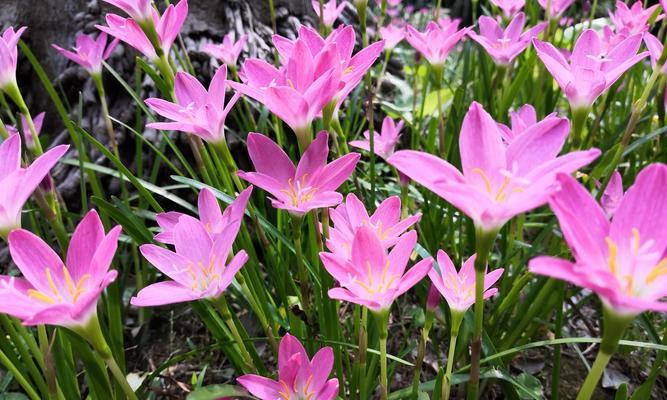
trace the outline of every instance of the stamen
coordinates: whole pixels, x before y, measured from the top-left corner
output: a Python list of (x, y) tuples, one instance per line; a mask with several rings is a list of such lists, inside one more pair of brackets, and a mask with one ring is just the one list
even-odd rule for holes
[(664, 275), (667, 275), (667, 258), (664, 258), (653, 269), (646, 278), (645, 281), (648, 284), (650, 284), (658, 278)]
[(32, 289), (27, 289), (27, 293), (30, 298), (35, 298), (39, 300), (48, 304), (55, 304), (55, 301), (51, 298), (45, 294), (36, 290)]
[(611, 238), (607, 237), (605, 239), (609, 249), (609, 257), (608, 261), (610, 269), (612, 273), (612, 274), (616, 275), (618, 270), (617, 259), (618, 249), (614, 242), (613, 242)]
[(73, 296), (75, 292), (75, 291), (72, 279), (70, 274), (67, 268), (63, 264), (63, 274), (65, 278), (69, 293)]
[(481, 169), (479, 168), (475, 168), (471, 171), (478, 174), (479, 174), (482, 178), (485, 184), (488, 193), (491, 194), (492, 192), (491, 184), (489, 179), (485, 172)]

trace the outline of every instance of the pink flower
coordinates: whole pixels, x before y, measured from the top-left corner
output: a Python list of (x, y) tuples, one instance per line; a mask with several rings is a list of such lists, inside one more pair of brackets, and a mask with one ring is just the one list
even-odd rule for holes
[[(331, 0), (324, 3), (323, 9), (324, 13), (323, 22), (325, 26), (331, 28), (336, 21), (347, 5), (347, 1), (342, 1), (340, 5), (337, 5), (337, 0)], [(320, 4), (319, 0), (312, 0), (311, 3), (314, 10), (317, 16), (320, 17)]]
[(305, 151), (296, 168), (288, 156), (275, 142), (263, 135), (256, 133), (249, 133), (247, 141), (248, 151), (257, 172), (238, 172), (239, 177), (265, 190), (273, 196), (271, 200), (273, 207), (286, 210), (295, 215), (302, 215), (313, 209), (331, 207), (340, 203), (343, 198), (341, 194), (335, 191), (352, 173), (360, 157), (359, 153), (350, 153), (328, 164), (327, 157), (329, 152), (328, 141), (328, 133), (320, 132), (315, 139)]
[[(571, 6), (574, 0), (538, 0), (538, 2), (545, 11), (549, 19), (559, 19), (562, 14)], [(546, 8), (549, 7), (549, 9)]]
[[(645, 32), (643, 36), (643, 40), (650, 54), (651, 62), (652, 66), (655, 68), (656, 65), (663, 52), (663, 44), (653, 35), (649, 32)], [(667, 74), (667, 65), (663, 65), (663, 67), (661, 71), (663, 74)]]
[(602, 46), (602, 50), (605, 54), (609, 52), (612, 48), (619, 44), (629, 36), (627, 31), (618, 32), (614, 32), (607, 24), (603, 28), (602, 35), (600, 38)]
[(479, 17), (480, 35), (471, 30), (468, 35), (482, 46), (487, 52), (496, 64), (504, 66), (511, 64), (517, 56), (523, 52), (529, 44), (531, 40), (544, 30), (546, 26), (546, 22), (541, 23), (522, 33), (525, 22), (525, 14), (519, 11), (512, 19), (507, 28), (503, 30), (495, 19), (485, 16)]
[[(375, 62), (384, 49), (384, 41), (379, 41), (372, 44), (353, 55), (356, 39), (356, 35), (353, 27), (341, 25), (337, 28), (325, 39), (321, 37), (317, 31), (310, 27), (302, 26), (299, 30), (299, 38), (296, 42), (274, 34), (273, 42), (279, 52), (282, 59), (291, 59), (298, 40), (303, 40), (309, 49), (311, 54), (316, 55), (321, 64), (315, 69), (321, 71), (334, 70), (338, 74), (334, 78), (340, 79), (341, 84), (334, 97), (336, 104), (335, 113), (339, 109), (345, 99), (360, 82), (368, 70)], [(303, 59), (299, 60), (303, 65)]]
[(0, 276), (0, 312), (8, 314), (22, 320), (25, 325), (41, 325), (45, 324), (69, 327), (84, 326), (96, 313), (97, 301), (104, 289), (116, 279), (117, 271), (108, 269), (114, 257), (121, 228), (117, 225), (107, 235), (95, 210), (88, 213), (74, 231), (65, 262), (41, 239), (28, 231), (20, 229), (10, 232), (8, 241), (11, 257), (25, 278)]
[(158, 98), (150, 98), (145, 101), (155, 112), (174, 122), (162, 122), (146, 124), (150, 128), (165, 130), (174, 130), (193, 134), (213, 144), (217, 144), (225, 140), (225, 119), (240, 96), (237, 92), (225, 105), (225, 92), (227, 81), (227, 68), (224, 64), (217, 71), (213, 78), (207, 91), (196, 78), (185, 72), (178, 72), (175, 77), (174, 87), (176, 103), (172, 103)]
[[(650, 18), (656, 10), (659, 5), (657, 4), (644, 9), (641, 0), (636, 1), (630, 8), (622, 1), (616, 0), (616, 11), (615, 13), (609, 10), (609, 16), (618, 31), (631, 35), (648, 31), (649, 27), (648, 23)], [(657, 17), (656, 21), (662, 19), (662, 15)]]
[[(100, 25), (95, 25), (98, 29), (126, 43), (131, 46), (151, 60), (155, 61), (159, 58), (155, 48), (137, 21), (130, 18), (124, 18), (114, 14), (107, 14), (106, 21), (108, 26)], [(153, 10), (152, 17), (157, 33), (160, 47), (164, 54), (168, 54), (179, 33), (188, 13), (188, 4), (187, 0), (182, 0), (176, 5), (169, 5), (162, 16), (158, 16), (157, 11)]]
[(207, 43), (202, 46), (202, 50), (225, 64), (229, 67), (235, 67), (238, 59), (248, 39), (248, 35), (245, 34), (240, 37), (238, 41), (234, 41), (233, 33), (225, 35), (221, 44), (217, 44)]
[(95, 41), (90, 35), (80, 34), (76, 40), (76, 45), (72, 51), (62, 48), (55, 44), (51, 45), (64, 56), (74, 62), (82, 66), (91, 75), (101, 74), (103, 61), (109, 57), (118, 43), (119, 39), (115, 39), (107, 46), (107, 33), (100, 33)]
[[(207, 232), (214, 238), (224, 233), (236, 236), (240, 228), (247, 204), (254, 187), (250, 186), (238, 195), (236, 199), (222, 212), (215, 196), (209, 189), (205, 188), (200, 191), (198, 202), (199, 221), (203, 224)], [(167, 244), (174, 244), (174, 230), (181, 217), (186, 215), (178, 212), (157, 213), (156, 220), (162, 231), (155, 236), (154, 240)]]
[[(529, 104), (525, 104), (517, 111), (510, 112), (511, 125), (511, 129), (503, 124), (498, 124), (504, 141), (508, 146), (510, 144), (525, 131), (538, 123), (536, 113), (534, 107)], [(547, 115), (544, 120), (556, 118), (557, 113), (552, 113)]]
[(237, 379), (238, 383), (245, 387), (251, 394), (261, 400), (294, 399), (333, 400), (338, 396), (339, 383), (337, 378), (328, 379), (333, 367), (334, 359), (332, 347), (324, 347), (315, 354), (311, 361), (301, 343), (290, 334), (286, 334), (281, 341), (278, 354), (278, 382), (265, 377), (251, 374), (242, 376)]
[(40, 156), (28, 168), (21, 168), (21, 144), (19, 134), (14, 134), (0, 144), (0, 237), (6, 238), (9, 231), (21, 227), (21, 212), (24, 204), (60, 158), (65, 154), (69, 146), (65, 145), (58, 146)]
[(0, 38), (0, 89), (4, 89), (11, 84), (16, 85), (17, 51), (17, 45), (23, 32), (28, 28), (22, 27), (15, 32), (13, 27), (9, 26), (4, 32)]
[(406, 33), (405, 29), (392, 24), (385, 27), (380, 27), (380, 36), (384, 41), (386, 50), (393, 50), (399, 43), (405, 39)]
[(218, 298), (232, 282), (236, 274), (247, 261), (248, 256), (244, 249), (240, 251), (227, 263), (238, 230), (232, 229), (223, 230), (220, 234), (212, 236), (201, 221), (186, 215), (182, 215), (173, 229), (173, 237), (175, 252), (156, 245), (148, 244), (140, 247), (141, 254), (154, 266), (171, 279), (146, 286), (131, 300), (131, 304), (138, 307), (156, 306), (197, 300)]
[[(31, 131), (30, 133), (28, 122), (25, 116), (22, 113), (20, 117), (21, 123), (21, 130), (24, 134), (23, 136), (25, 140), (26, 147), (30, 150), (34, 150), (34, 144), (35, 146)], [(41, 112), (34, 117), (33, 121), (35, 129), (35, 133), (39, 136), (42, 128), (45, 115), (45, 112)], [(17, 127), (9, 125), (5, 125), (5, 127), (11, 136), (20, 133)]]
[(588, 289), (598, 294), (605, 305), (620, 314), (635, 315), (648, 310), (667, 312), (667, 302), (660, 301), (667, 293), (667, 209), (664, 205), (664, 194), (667, 189), (667, 166), (663, 164), (651, 164), (639, 173), (633, 186), (629, 188), (610, 222), (603, 211), (586, 189), (569, 176), (560, 173), (558, 179), (561, 189), (551, 197), (550, 204), (559, 221), (564, 236), (574, 255), (574, 262), (558, 258), (544, 256), (529, 261), (529, 270), (534, 273), (560, 279)]
[(424, 278), (431, 268), (432, 258), (422, 260), (406, 272), (406, 268), (412, 252), (417, 242), (417, 234), (414, 230), (403, 235), (395, 246), (388, 254), (374, 230), (370, 227), (362, 226), (356, 230), (352, 244), (351, 254), (349, 258), (333, 253), (320, 252), (321, 260), (325, 268), (341, 286), (329, 290), (328, 294), (330, 298), (362, 305), (377, 313), (388, 311), (395, 299), (407, 291)]
[[(402, 0), (387, 0), (387, 6), (392, 8), (395, 7), (399, 6), (402, 2)], [(383, 0), (376, 0), (376, 4), (381, 7)]]
[(620, 205), (624, 195), (622, 178), (619, 172), (615, 170), (600, 200), (601, 205), (609, 218), (612, 217)]
[(551, 44), (534, 39), (533, 43), (538, 55), (567, 97), (573, 109), (588, 109), (600, 95), (618, 80), (623, 73), (649, 54), (646, 52), (637, 54), (642, 38), (642, 34), (632, 35), (608, 51), (604, 51), (600, 38), (594, 30), (588, 29), (583, 32), (576, 42), (569, 61)]
[(345, 202), (334, 209), (329, 210), (330, 218), (334, 225), (330, 230), (330, 236), (326, 244), (330, 252), (348, 258), (351, 254), (352, 244), (357, 230), (362, 227), (368, 227), (376, 232), (378, 238), (385, 249), (389, 249), (399, 241), (402, 234), (421, 219), (421, 212), (401, 220), (401, 202), (398, 196), (389, 197), (380, 204), (373, 215), (369, 216), (364, 205), (354, 194), (349, 193)]
[(458, 19), (444, 27), (432, 21), (427, 25), (426, 29), (423, 33), (419, 31), (411, 25), (407, 25), (407, 34), (406, 39), (410, 44), (414, 48), (425, 57), (432, 66), (443, 66), (449, 54), (457, 44), (472, 28), (468, 27), (458, 30)]
[[(437, 256), (437, 260), (440, 271), (439, 273), (434, 267), (428, 274), (432, 282), (435, 287), (445, 299), (451, 309), (463, 313), (471, 306), (475, 303), (475, 272), (474, 263), (476, 255), (471, 256), (465, 262), (458, 273), (448, 254), (442, 250), (438, 250)], [(497, 293), (497, 289), (490, 287), (496, 283), (503, 273), (504, 269), (497, 269), (485, 274), (484, 283), (484, 299), (488, 299)]]
[(558, 157), (569, 132), (569, 121), (564, 118), (548, 118), (528, 128), (508, 145), (503, 142), (501, 129), (480, 104), (474, 102), (464, 119), (459, 138), (460, 157), (463, 171), (462, 173), (449, 163), (433, 155), (417, 151), (408, 150), (396, 152), (388, 161), (400, 171), (454, 205), (473, 220), (477, 229), (489, 232), (497, 231), (512, 217), (545, 204), (553, 187), (557, 172), (571, 173), (590, 163), (600, 155), (600, 150), (577, 151)]
[[(398, 143), (400, 138), (400, 132), (404, 125), (404, 121), (401, 120), (397, 125), (392, 118), (387, 116), (383, 121), (382, 129), (380, 133), (374, 132), (374, 150), (377, 155), (384, 159), (388, 159), (394, 152), (395, 147)], [(369, 131), (365, 131), (364, 134), (365, 140), (350, 141), (350, 145), (370, 152), (370, 144)]]
[(120, 9), (126, 13), (132, 18), (138, 22), (149, 20), (152, 18), (153, 9), (151, 4), (151, 0), (102, 0)]
[(525, 0), (491, 0), (491, 2), (502, 10), (506, 17), (510, 18), (523, 9), (525, 5)]

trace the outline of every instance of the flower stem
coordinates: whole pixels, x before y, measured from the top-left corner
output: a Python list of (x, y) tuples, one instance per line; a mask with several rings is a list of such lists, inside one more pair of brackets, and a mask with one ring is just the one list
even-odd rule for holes
[(225, 323), (228, 327), (231, 333), (232, 337), (236, 344), (246, 365), (245, 366), (248, 372), (256, 372), (255, 366), (236, 325), (233, 320), (232, 315), (223, 293), (218, 298), (214, 299), (213, 303), (220, 313)]
[(389, 393), (387, 367), (387, 345), (388, 331), (389, 309), (385, 310), (382, 310), (378, 312), (373, 312), (377, 325), (379, 337), (380, 355), (380, 366), (381, 370), (380, 383), (380, 400), (387, 400)]
[(475, 316), (473, 336), (471, 344), (471, 365), (470, 380), (468, 386), (468, 399), (477, 399), (479, 395), (480, 363), (481, 349), (481, 337), (483, 326), (483, 316), (484, 306), (483, 302), (484, 282), (484, 278), (488, 257), (491, 250), (497, 234), (497, 230), (487, 231), (478, 228), (476, 231), (476, 257), (474, 265), (475, 267), (475, 303), (474, 310)]
[(368, 330), (367, 332), (368, 309), (363, 306), (361, 321), (359, 326), (358, 353), (356, 362), (357, 364), (356, 373), (359, 384), (359, 395), (358, 399), (363, 400), (368, 398), (365, 375), (367, 360)]
[(635, 316), (621, 315), (605, 306), (603, 308), (603, 334), (600, 349), (592, 367), (577, 396), (576, 400), (586, 400), (591, 398), (596, 387), (603, 373), (606, 366), (617, 349), (619, 342), (627, 327), (633, 320)]
[(308, 321), (311, 321), (310, 306), (310, 292), (308, 274), (305, 265), (304, 260), (302, 238), (302, 233), (303, 223), (305, 216), (293, 217), (292, 222), (294, 243), (300, 289), (300, 303)]
[(4, 89), (5, 93), (7, 94), (16, 105), (21, 113), (26, 118), (28, 125), (34, 144), (34, 150), (35, 156), (39, 156), (43, 154), (43, 150), (30, 112), (20, 91), (16, 83), (8, 84)]
[(452, 310), (451, 320), (450, 341), (447, 361), (446, 370), (442, 383), (442, 400), (449, 400), (451, 390), (452, 372), (455, 360), (455, 354), (456, 346), (459, 330), (464, 314), (456, 310)]
[(435, 314), (433, 311), (427, 311), (424, 324), (421, 335), (418, 350), (418, 354), (415, 365), (415, 371), (413, 379), (412, 388), (412, 399), (415, 400), (418, 398), (420, 379), (421, 371), (425, 354), (425, 350), (434, 318)]

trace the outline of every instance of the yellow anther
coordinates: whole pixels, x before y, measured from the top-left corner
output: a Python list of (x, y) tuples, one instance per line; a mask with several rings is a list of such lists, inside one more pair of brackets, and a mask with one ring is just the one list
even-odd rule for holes
[(53, 299), (43, 293), (33, 289), (28, 289), (27, 293), (30, 298), (35, 298), (39, 300), (48, 304), (54, 304), (55, 302)]
[(503, 182), (496, 196), (496, 201), (500, 201), (501, 202), (505, 200), (507, 196), (504, 192), (505, 190), (508, 186), (510, 182), (510, 178), (509, 177), (505, 177)]
[(354, 66), (352, 65), (350, 66), (349, 66), (343, 71), (343, 75), (346, 75), (354, 70)]
[(63, 264), (63, 273), (67, 286), (69, 293), (73, 296), (75, 292), (75, 290), (73, 282), (70, 274), (67, 268)]
[(45, 273), (47, 280), (54, 295), (59, 297), (59, 293), (56, 286), (51, 274), (50, 268), (47, 267), (45, 270)]
[(667, 275), (667, 258), (664, 258), (656, 265), (646, 278), (645, 280), (647, 284), (649, 284), (656, 280), (658, 278), (662, 276)]
[(633, 251), (635, 255), (638, 254), (640, 246), (640, 234), (637, 228), (632, 228), (633, 239), (632, 243)]
[(295, 87), (292, 81), (290, 80), (292, 79), (287, 79), (287, 82), (290, 87), (295, 90)]
[(611, 238), (607, 237), (605, 239), (609, 249), (609, 256), (608, 261), (610, 269), (612, 273), (612, 274), (616, 275), (618, 270), (617, 259), (618, 249), (616, 245), (612, 240)]
[(479, 174), (483, 180), (485, 184), (487, 192), (490, 194), (492, 193), (492, 189), (490, 181), (488, 177), (484, 171), (482, 169), (478, 168), (474, 168), (473, 170), (472, 168), (472, 172)]

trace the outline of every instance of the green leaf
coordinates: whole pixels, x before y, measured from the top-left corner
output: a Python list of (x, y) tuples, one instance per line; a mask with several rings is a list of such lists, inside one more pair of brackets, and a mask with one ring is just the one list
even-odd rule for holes
[(519, 397), (523, 399), (542, 398), (543, 390), (542, 384), (539, 379), (532, 375), (526, 373), (522, 373), (515, 379), (520, 385), (521, 391), (519, 391)]
[(253, 397), (244, 389), (240, 387), (231, 385), (212, 385), (203, 387), (192, 392), (187, 396), (187, 400), (215, 400), (226, 397), (241, 398), (247, 398), (252, 399)]
[(440, 96), (441, 108), (443, 112), (448, 108), (451, 102), (453, 95), (452, 91), (446, 88), (438, 91), (431, 91), (427, 96), (425, 100), (424, 109), (424, 115), (430, 115), (435, 113), (438, 109), (438, 93)]
[(628, 399), (628, 384), (626, 383), (622, 383), (624, 384), (621, 384), (615, 395), (615, 400), (624, 400)]

